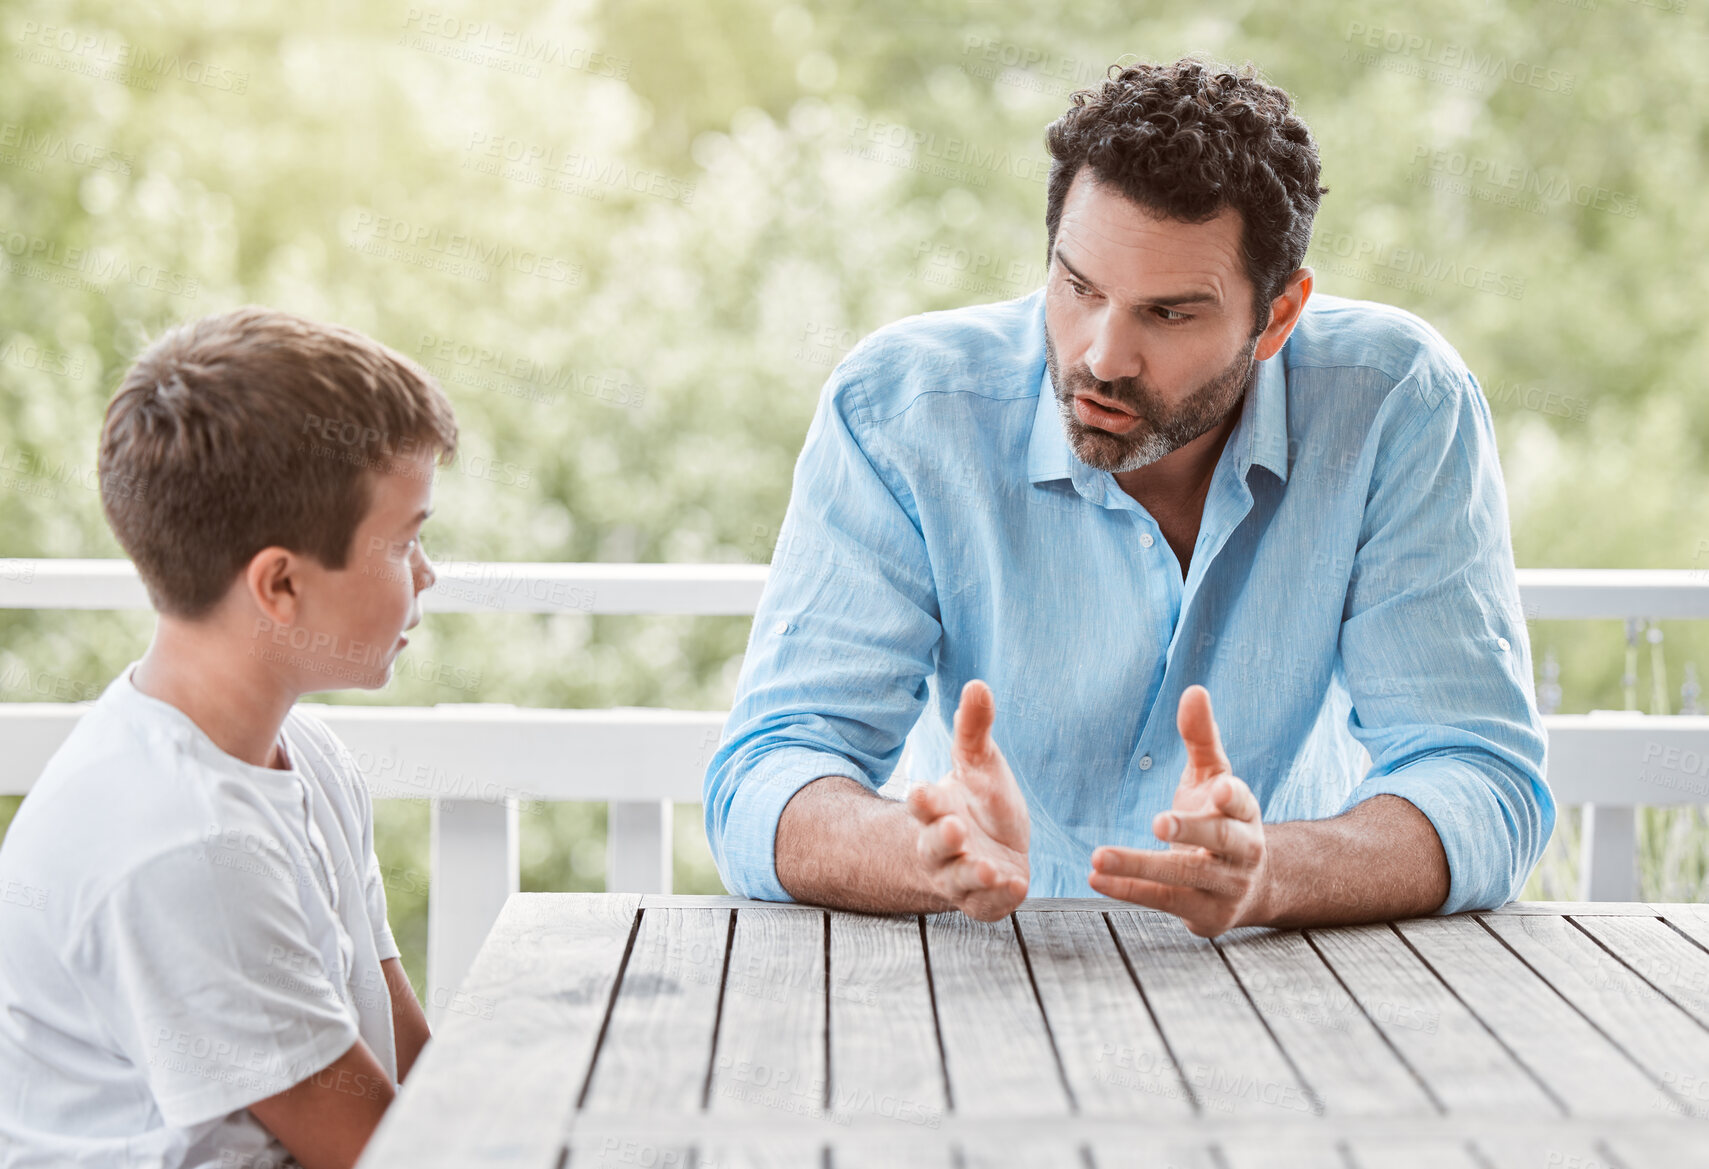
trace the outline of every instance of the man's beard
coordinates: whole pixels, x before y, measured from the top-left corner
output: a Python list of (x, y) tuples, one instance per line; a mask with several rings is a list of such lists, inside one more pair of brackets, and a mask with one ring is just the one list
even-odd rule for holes
[[(1109, 382), (1098, 380), (1084, 364), (1070, 371), (1066, 386), (1058, 365), (1054, 343), (1046, 327), (1047, 366), (1067, 436), (1077, 458), (1096, 469), (1118, 474), (1150, 465), (1221, 424), (1241, 400), (1257, 374), (1253, 359), (1258, 339), (1256, 335), (1226, 368), (1209, 378), (1172, 409), (1165, 406), (1157, 393), (1132, 377)], [(1079, 418), (1074, 405), (1075, 393), (1091, 393), (1134, 413), (1140, 421), (1123, 435), (1087, 426)]]

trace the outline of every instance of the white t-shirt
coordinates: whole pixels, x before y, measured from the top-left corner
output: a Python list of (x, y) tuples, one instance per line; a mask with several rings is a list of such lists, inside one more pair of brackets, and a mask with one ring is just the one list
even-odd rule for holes
[[(399, 953), (389, 930), (367, 786), (347, 751), (320, 721), (294, 708), (280, 735), (291, 771), (252, 766), (224, 753), (182, 712), (135, 689), (127, 667), (79, 722), (24, 801), (0, 848), (0, 1167), (30, 1169), (52, 1165), (266, 1169), (294, 1162), (246, 1108), (312, 1076), (363, 1038), (394, 1083), (396, 1067), (389, 994), (380, 962)], [(351, 1080), (343, 1090), (374, 1093), (380, 1087)]]

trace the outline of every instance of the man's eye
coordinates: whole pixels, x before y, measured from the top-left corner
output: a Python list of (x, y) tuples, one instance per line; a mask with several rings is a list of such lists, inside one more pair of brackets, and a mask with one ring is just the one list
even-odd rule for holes
[(1161, 315), (1160, 319), (1167, 323), (1179, 323), (1193, 319), (1190, 315), (1181, 313), (1175, 310), (1158, 306), (1156, 311)]
[(1075, 295), (1084, 297), (1092, 294), (1092, 289), (1087, 285), (1071, 277), (1067, 277), (1067, 281)]

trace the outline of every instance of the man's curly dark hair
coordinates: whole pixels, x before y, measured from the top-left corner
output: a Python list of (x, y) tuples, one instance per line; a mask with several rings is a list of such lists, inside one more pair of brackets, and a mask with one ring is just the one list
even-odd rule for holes
[(1241, 214), (1245, 269), (1254, 287), (1254, 335), (1268, 325), (1269, 305), (1304, 260), (1318, 203), (1328, 189), (1319, 185), (1320, 165), (1315, 143), (1305, 123), (1291, 112), (1292, 102), (1285, 90), (1263, 83), (1250, 63), (1235, 71), (1190, 57), (1171, 63), (1114, 67), (1098, 88), (1075, 92), (1071, 107), (1045, 131), (1053, 161), (1047, 188), (1047, 265), (1051, 256), (1065, 199), (1076, 175), (1087, 166), (1096, 178), (1152, 212), (1191, 223), (1206, 222), (1228, 206)]

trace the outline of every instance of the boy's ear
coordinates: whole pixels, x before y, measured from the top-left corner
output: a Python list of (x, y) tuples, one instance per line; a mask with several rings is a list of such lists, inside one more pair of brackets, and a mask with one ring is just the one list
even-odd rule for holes
[(295, 624), (301, 606), (301, 561), (296, 554), (282, 547), (271, 546), (256, 553), (246, 565), (242, 578), (243, 586), (262, 615), (276, 626), (289, 626)]

